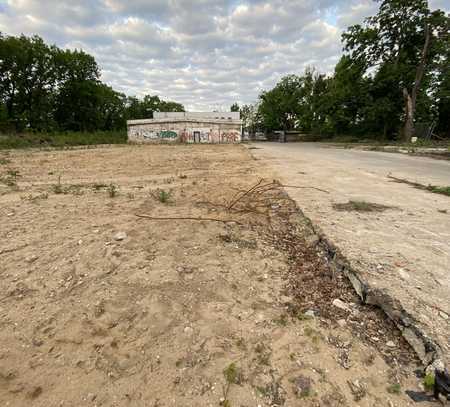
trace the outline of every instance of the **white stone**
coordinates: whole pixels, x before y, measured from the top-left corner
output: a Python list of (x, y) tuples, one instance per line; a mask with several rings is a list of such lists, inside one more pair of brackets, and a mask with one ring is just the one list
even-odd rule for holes
[(121, 231), (117, 233), (114, 236), (114, 240), (119, 241), (121, 241), (127, 238), (127, 234), (125, 232)]
[(339, 299), (334, 299), (332, 303), (334, 306), (345, 311), (350, 312), (351, 312), (351, 308), (343, 301)]

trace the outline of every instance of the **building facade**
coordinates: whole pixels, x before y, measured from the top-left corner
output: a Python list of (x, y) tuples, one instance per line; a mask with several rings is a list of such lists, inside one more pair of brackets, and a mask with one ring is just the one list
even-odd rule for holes
[(242, 139), (242, 123), (239, 112), (154, 112), (154, 119), (133, 120), (127, 121), (128, 137), (128, 141), (132, 143), (224, 143), (240, 143)]

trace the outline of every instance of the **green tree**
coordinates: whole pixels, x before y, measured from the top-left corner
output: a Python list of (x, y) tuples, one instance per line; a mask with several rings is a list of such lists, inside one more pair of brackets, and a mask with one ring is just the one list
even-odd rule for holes
[(403, 112), (399, 112), (399, 116), (403, 114), (403, 125), (402, 134), (405, 139), (409, 139), (414, 133), (414, 124), (417, 102), (420, 94), (426, 91), (423, 87), (424, 77), (433, 73), (433, 66), (442, 53), (442, 41), (446, 26), (448, 30), (448, 19), (441, 10), (430, 12), (427, 0), (382, 0), (377, 15), (366, 19), (364, 26), (356, 25), (350, 27), (343, 35), (344, 46), (353, 60), (361, 60), (368, 63), (369, 67), (375, 68), (379, 66), (383, 67), (385, 75), (388, 71), (392, 77), (392, 82), (397, 81), (396, 87), (402, 92), (404, 103)]
[(231, 105), (230, 110), (232, 112), (239, 112), (240, 110), (239, 104), (237, 103), (235, 103)]

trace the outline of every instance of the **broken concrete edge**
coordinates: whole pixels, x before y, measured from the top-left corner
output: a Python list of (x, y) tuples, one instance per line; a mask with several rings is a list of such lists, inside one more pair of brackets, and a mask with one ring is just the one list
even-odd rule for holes
[(372, 288), (367, 282), (362, 279), (358, 270), (354, 268), (336, 245), (330, 240), (319, 226), (314, 224), (304, 213), (295, 201), (294, 202), (299, 213), (309, 225), (314, 234), (318, 236), (317, 243), (325, 253), (330, 264), (334, 272), (339, 272), (345, 275), (364, 304), (376, 306), (382, 310), (395, 324), (414, 351), (425, 367), (426, 372), (433, 366), (432, 374), (436, 366), (442, 370), (444, 366), (441, 347), (429, 337), (419, 326), (417, 320), (404, 309), (400, 301), (389, 295), (385, 290), (377, 288)]

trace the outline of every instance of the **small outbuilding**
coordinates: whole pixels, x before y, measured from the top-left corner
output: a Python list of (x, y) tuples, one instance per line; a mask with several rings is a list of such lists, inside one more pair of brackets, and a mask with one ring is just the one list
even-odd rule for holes
[(128, 141), (134, 143), (240, 143), (242, 139), (242, 123), (239, 112), (154, 112), (153, 119), (131, 120), (127, 122), (128, 136)]

